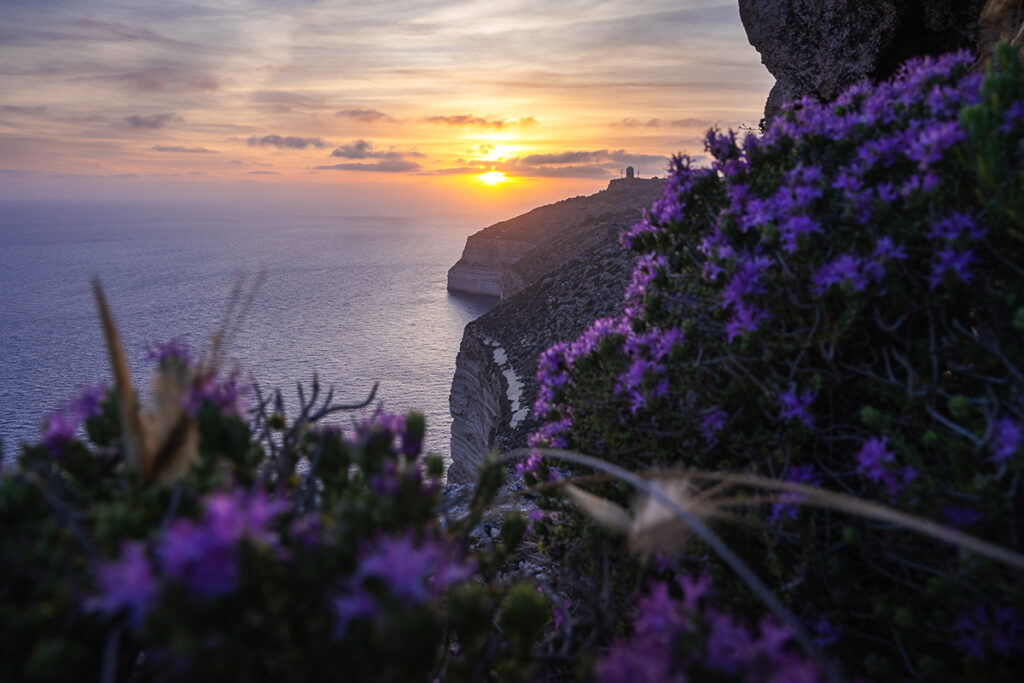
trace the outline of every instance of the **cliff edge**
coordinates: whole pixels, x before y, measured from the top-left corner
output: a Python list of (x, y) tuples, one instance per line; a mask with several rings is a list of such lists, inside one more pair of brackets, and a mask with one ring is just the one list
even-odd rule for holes
[(608, 229), (618, 230), (640, 219), (642, 211), (661, 195), (664, 181), (659, 179), (622, 178), (610, 181), (608, 188), (589, 196), (579, 196), (534, 209), (515, 218), (494, 224), (470, 236), (459, 261), (448, 271), (448, 291), (499, 297), (506, 300), (570, 257), (597, 244)]

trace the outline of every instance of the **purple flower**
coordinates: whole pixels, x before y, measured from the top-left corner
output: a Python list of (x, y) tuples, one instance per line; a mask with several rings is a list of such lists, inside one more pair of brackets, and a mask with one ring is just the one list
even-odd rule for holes
[(807, 428), (813, 428), (814, 422), (814, 417), (809, 413), (807, 409), (817, 396), (816, 392), (806, 392), (801, 395), (797, 395), (795, 389), (791, 387), (790, 389), (784, 392), (779, 395), (779, 402), (781, 407), (781, 411), (779, 419), (786, 421), (793, 419), (797, 419)]
[(811, 625), (811, 629), (815, 636), (815, 640), (820, 647), (826, 647), (837, 641), (842, 634), (842, 630), (828, 621), (823, 616)]
[(79, 422), (74, 414), (69, 414), (65, 407), (50, 413), (44, 421), (42, 432), (42, 439), (44, 447), (53, 455), (59, 455), (65, 446), (74, 441)]
[(967, 136), (959, 127), (958, 122), (952, 121), (933, 123), (920, 132), (917, 137), (910, 140), (910, 144), (905, 151), (907, 158), (918, 162), (920, 168), (924, 170), (940, 161), (943, 157), (944, 151)]
[(655, 226), (651, 221), (648, 215), (644, 219), (634, 224), (629, 228), (620, 233), (619, 242), (626, 250), (631, 249), (636, 238), (645, 234), (657, 234), (662, 232), (661, 228)]
[(1024, 124), (1024, 100), (1019, 100), (1012, 103), (1003, 113), (1002, 122), (999, 127), (999, 131), (1005, 135), (1011, 133), (1015, 128)]
[(536, 447), (546, 445), (552, 448), (558, 449), (567, 447), (568, 443), (563, 435), (572, 427), (572, 421), (570, 417), (565, 417), (560, 420), (549, 422), (541, 426), (539, 430), (531, 435), (528, 440), (529, 447)]
[(379, 537), (362, 555), (356, 571), (344, 584), (342, 593), (334, 604), (338, 627), (343, 631), (351, 619), (372, 614), (373, 603), (363, 599), (365, 580), (371, 577), (380, 581), (394, 598), (405, 604), (421, 604), (439, 597), (441, 593), (454, 584), (467, 580), (473, 573), (474, 565), (454, 562), (453, 549), (427, 538), (418, 548), (409, 535)]
[(102, 413), (102, 404), (106, 397), (107, 389), (105, 383), (91, 386), (83, 386), (78, 395), (72, 400), (70, 408), (73, 415), (80, 421), (85, 421), (99, 417)]
[(339, 591), (331, 600), (331, 607), (335, 617), (335, 623), (332, 635), (337, 640), (343, 639), (351, 622), (361, 618), (375, 618), (379, 611), (372, 597), (361, 589), (354, 592)]
[(978, 523), (983, 517), (982, 513), (968, 506), (946, 506), (942, 512), (943, 516), (948, 523), (953, 526), (961, 529), (971, 527)]
[(989, 608), (978, 605), (968, 612), (962, 613), (953, 626), (956, 646), (963, 652), (982, 661), (986, 660), (989, 652), (1005, 658), (1016, 652), (1024, 652), (1024, 630), (1019, 613), (1012, 608), (1004, 606)]
[(821, 229), (817, 222), (805, 215), (799, 215), (791, 217), (780, 226), (780, 231), (783, 248), (786, 252), (791, 254), (796, 251), (799, 237), (821, 232)]
[(758, 256), (744, 256), (737, 261), (737, 270), (733, 278), (725, 288), (721, 295), (724, 302), (733, 306), (742, 306), (744, 298), (761, 294), (765, 291), (759, 282), (765, 270), (772, 265), (772, 261), (766, 257)]
[(517, 462), (515, 468), (518, 474), (522, 476), (527, 473), (531, 473), (536, 471), (540, 464), (542, 459), (539, 453), (532, 452), (525, 461), (521, 461)]
[(979, 227), (971, 215), (963, 213), (955, 213), (932, 223), (931, 237), (947, 241), (955, 241), (966, 229), (971, 239), (979, 239), (984, 237), (986, 231), (984, 227)]
[(233, 593), (237, 586), (238, 576), (238, 553), (237, 546), (189, 520), (181, 519), (171, 524), (165, 533), (157, 550), (163, 572), (171, 579), (187, 585), (191, 591), (204, 598), (216, 597)]
[(739, 305), (736, 309), (733, 317), (726, 325), (727, 340), (731, 343), (736, 337), (746, 333), (751, 333), (757, 331), (761, 322), (771, 317), (767, 311), (753, 306)]
[(1018, 449), (1024, 439), (1024, 430), (1020, 424), (1007, 417), (1003, 417), (995, 423), (990, 446), (993, 452), (988, 461), (1000, 464), (1008, 460)]
[(539, 508), (532, 508), (528, 514), (528, 521), (526, 530), (526, 534), (530, 535), (534, 533), (534, 524), (545, 519), (546, 513)]
[(188, 367), (192, 366), (194, 362), (189, 344), (182, 338), (175, 338), (165, 343), (154, 342), (146, 347), (147, 359), (160, 365), (170, 362), (176, 362), (181, 363)]
[(318, 514), (314, 513), (309, 513), (295, 519), (289, 527), (288, 535), (292, 539), (300, 546), (307, 550), (315, 549), (321, 545), (322, 531), (322, 525)]
[(191, 394), (185, 404), (186, 410), (193, 415), (197, 413), (202, 406), (204, 402), (210, 402), (221, 414), (241, 416), (245, 411), (245, 398), (251, 388), (247, 385), (239, 386), (237, 375), (233, 374), (226, 378), (220, 380), (215, 376), (207, 376), (199, 379), (192, 389)]
[(714, 434), (722, 429), (728, 416), (726, 412), (715, 407), (708, 413), (703, 416), (701, 424), (701, 432), (706, 444), (710, 444), (714, 439)]
[(933, 264), (932, 271), (928, 278), (930, 288), (934, 290), (942, 283), (946, 274), (951, 273), (959, 280), (966, 284), (972, 280), (973, 276), (969, 268), (974, 259), (973, 251), (957, 252), (951, 249), (946, 249), (939, 252), (936, 260)]
[(204, 502), (204, 516), (198, 523), (185, 519), (179, 519), (172, 523), (158, 544), (157, 553), (163, 570), (169, 577), (186, 585), (196, 594), (205, 597), (216, 597), (232, 593), (237, 588), (239, 543), (244, 539), (256, 545), (275, 547), (279, 544), (278, 534), (269, 527), (289, 505), (283, 501), (269, 499), (262, 490), (249, 494), (242, 491), (213, 493)]
[(890, 490), (894, 494), (900, 491), (917, 476), (917, 471), (909, 467), (902, 470), (898, 477), (886, 467), (894, 463), (894, 455), (887, 450), (887, 437), (871, 437), (864, 442), (861, 449), (856, 456), (859, 472), (873, 482), (878, 483), (885, 483)]
[(96, 569), (96, 583), (99, 593), (85, 602), (85, 607), (92, 611), (97, 611), (109, 616), (126, 609), (128, 616), (128, 622), (134, 629), (141, 627), (149, 610), (157, 598), (159, 587), (153, 573), (143, 545), (138, 542), (127, 542), (122, 545), (120, 557), (116, 561), (99, 564)]
[(812, 278), (815, 294), (820, 296), (833, 285), (838, 284), (849, 283), (853, 291), (863, 291), (867, 285), (867, 280), (861, 272), (864, 262), (849, 254), (839, 256), (829, 263), (822, 266)]
[[(784, 517), (793, 520), (798, 519), (798, 509), (797, 504), (803, 500), (804, 496), (791, 492), (784, 492), (779, 495), (779, 502), (772, 506), (769, 516), (769, 523), (778, 524)], [(824, 481), (812, 465), (796, 465), (787, 469), (782, 478), (783, 480), (820, 487)]]

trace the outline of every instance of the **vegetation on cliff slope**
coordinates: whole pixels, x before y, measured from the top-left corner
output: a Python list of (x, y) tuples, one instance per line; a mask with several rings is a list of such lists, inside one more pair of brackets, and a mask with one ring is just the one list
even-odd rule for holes
[[(535, 443), (597, 455), (636, 471), (677, 467), (752, 473), (858, 496), (1011, 548), (1019, 548), (1024, 514), (1020, 477), (1024, 462), (1024, 81), (1017, 56), (1005, 46), (987, 75), (975, 72), (967, 53), (911, 61), (887, 84), (854, 86), (830, 104), (798, 101), (760, 137), (709, 132), (706, 143), (713, 167), (696, 169), (686, 157), (676, 157), (665, 196), (622, 240), (640, 255), (622, 318), (596, 321), (578, 340), (549, 348), (540, 362), (541, 395), (534, 410), (547, 420)], [(701, 489), (693, 479), (675, 479), (675, 495), (706, 521), (718, 521), (722, 537), (774, 590), (825, 652), (848, 672), (880, 678), (1006, 678), (1024, 661), (1024, 589), (1020, 570), (889, 524), (804, 506), (799, 494), (760, 492), (749, 483)], [(778, 634), (773, 625), (754, 629), (766, 609), (702, 541), (692, 539), (681, 552), (668, 552), (674, 534), (662, 529), (664, 553), (651, 562), (622, 562), (610, 575), (601, 554), (622, 546), (571, 514), (564, 524), (548, 529), (547, 551), (575, 569), (580, 586), (614, 585), (616, 618), (632, 613), (637, 589), (650, 595), (599, 670), (622, 681), (659, 666), (676, 676), (711, 669), (759, 681), (767, 675), (759, 643)], [(576, 629), (577, 647), (597, 647), (607, 630)], [(591, 490), (619, 504), (629, 500), (620, 485), (602, 484)], [(738, 622), (718, 612), (701, 627), (697, 614), (706, 609), (732, 610)], [(602, 621), (581, 601), (576, 608), (583, 625)], [(530, 478), (545, 479), (545, 464), (532, 463)], [(566, 504), (549, 496), (547, 506), (565, 516)], [(648, 603), (654, 599), (663, 606), (654, 625)], [(697, 595), (712, 595), (711, 608), (698, 607)]]

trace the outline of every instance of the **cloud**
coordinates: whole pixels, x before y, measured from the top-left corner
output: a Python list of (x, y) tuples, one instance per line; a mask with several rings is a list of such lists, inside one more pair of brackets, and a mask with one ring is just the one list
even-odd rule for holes
[(431, 116), (423, 118), (424, 122), (457, 126), (472, 126), (501, 128), (514, 126), (521, 127), (527, 127), (539, 124), (534, 116), (515, 119), (487, 118), (468, 114), (463, 115)]
[(250, 171), (246, 174), (253, 175), (280, 175), (280, 172), (268, 171), (262, 171), (259, 170), (255, 171)]
[(184, 119), (179, 115), (172, 112), (149, 115), (131, 115), (123, 118), (132, 128), (141, 129), (162, 129), (176, 123), (184, 123)]
[(515, 177), (572, 178), (613, 178), (618, 176), (622, 167), (629, 165), (637, 167), (638, 171), (645, 174), (663, 173), (667, 167), (667, 157), (656, 155), (632, 154), (622, 150), (603, 150), (569, 151), (546, 154), (533, 154), (520, 157), (503, 158), (493, 161), (477, 160), (469, 161), (461, 160), (461, 166), (430, 171), (427, 175), (471, 175), (494, 170), (503, 172), (507, 175)]
[(215, 150), (199, 147), (169, 146), (163, 146), (157, 145), (150, 148), (152, 151), (176, 153), (198, 153), (202, 154), (213, 153), (219, 153)]
[(412, 150), (404, 152), (398, 151), (392, 148), (386, 151), (375, 149), (372, 142), (362, 139), (358, 139), (347, 145), (343, 145), (336, 148), (331, 154), (332, 157), (348, 159), (400, 159), (408, 157), (422, 157), (426, 155)]
[(354, 108), (350, 109), (345, 109), (337, 111), (335, 115), (341, 117), (352, 119), (364, 123), (391, 122), (396, 120), (393, 117), (383, 112), (373, 109)]
[(515, 159), (515, 162), (531, 167), (563, 164), (613, 162), (617, 164), (648, 165), (655, 163), (666, 164), (667, 158), (660, 155), (641, 155), (628, 153), (624, 150), (609, 151), (603, 149), (594, 151), (570, 151), (553, 154), (533, 154)]
[(27, 116), (43, 116), (46, 112), (46, 107), (42, 106), (27, 106), (5, 105), (0, 107), (0, 112), (16, 115)]
[(194, 92), (215, 91), (221, 88), (220, 82), (212, 75), (205, 73), (193, 71), (189, 68), (181, 65), (147, 67), (112, 75), (98, 77), (99, 79), (123, 83), (131, 89), (149, 93), (170, 92)]
[(279, 113), (286, 113), (296, 110), (320, 110), (330, 108), (324, 98), (318, 95), (311, 95), (297, 92), (281, 91), (256, 91), (250, 96), (249, 100), (264, 110)]
[(250, 146), (271, 146), (281, 149), (305, 149), (311, 147), (319, 149), (323, 149), (330, 146), (328, 142), (318, 137), (304, 137), (290, 136), (284, 137), (275, 134), (271, 134), (260, 137), (255, 135), (248, 138), (247, 143)]
[(345, 163), (330, 165), (317, 166), (316, 169), (323, 170), (362, 171), (367, 172), (400, 173), (414, 172), (420, 170), (421, 167), (419, 163), (403, 159), (385, 159), (372, 163)]
[(711, 120), (698, 118), (666, 119), (652, 118), (645, 121), (633, 117), (623, 118), (620, 122), (612, 123), (612, 127), (621, 128), (636, 128), (640, 127), (653, 128), (669, 127), (674, 128), (708, 128), (716, 125), (716, 122)]

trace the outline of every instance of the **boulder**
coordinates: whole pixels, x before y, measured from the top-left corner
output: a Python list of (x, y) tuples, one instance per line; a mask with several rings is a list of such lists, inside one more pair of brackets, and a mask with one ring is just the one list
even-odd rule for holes
[(763, 63), (776, 79), (765, 108), (765, 117), (769, 120), (779, 112), (783, 103), (808, 94), (826, 102), (833, 99), (845, 88), (866, 78), (876, 83), (891, 76), (902, 62), (913, 56), (944, 53), (963, 48), (977, 49), (979, 38), (979, 15), (986, 0), (739, 0), (740, 16), (749, 41), (759, 51)]

